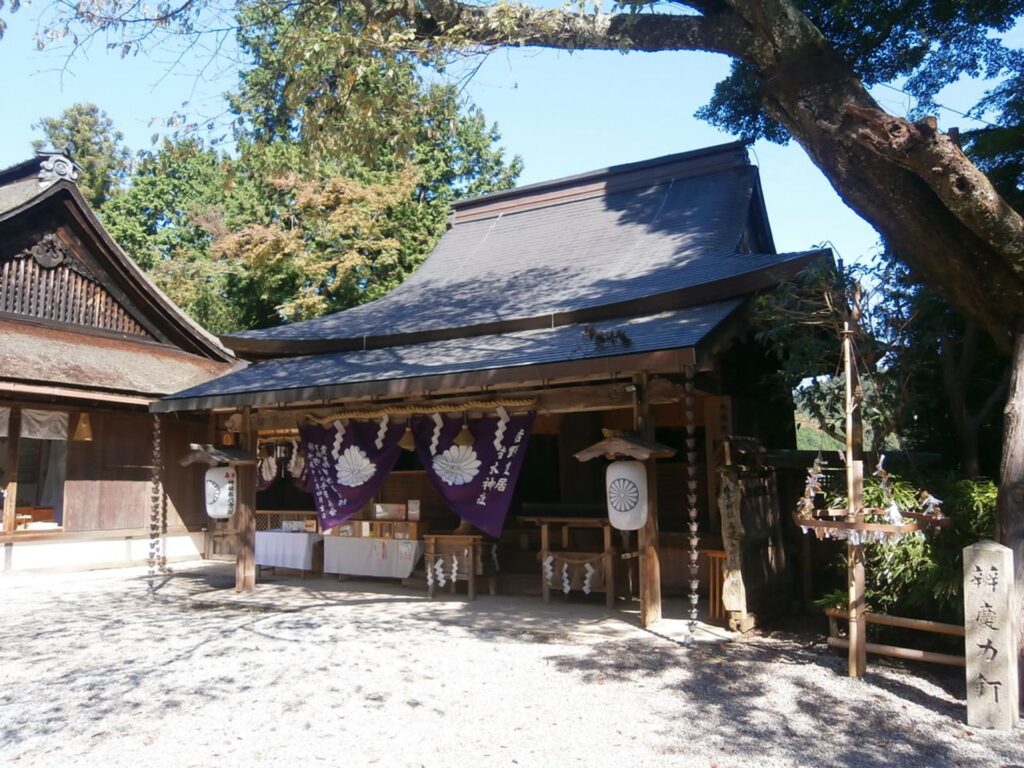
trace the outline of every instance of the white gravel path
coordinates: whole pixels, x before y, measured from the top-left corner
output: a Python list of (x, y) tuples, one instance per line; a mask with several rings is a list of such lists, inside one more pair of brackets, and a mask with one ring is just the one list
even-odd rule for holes
[(965, 728), (962, 682), (943, 673), (872, 664), (867, 681), (851, 681), (842, 675), (844, 662), (811, 637), (777, 634), (722, 644), (679, 645), (672, 622), (656, 634), (640, 631), (622, 614), (607, 615), (599, 605), (543, 606), (536, 598), (483, 597), (473, 604), (445, 599), (428, 603), (422, 594), (363, 582), (334, 583), (272, 577), (260, 592), (273, 598), (274, 608), (232, 600), (229, 566), (181, 567), (150, 597), (145, 571), (129, 570), (77, 574), (0, 576), (0, 765), (33, 766), (369, 766), (429, 768), (483, 766), (630, 768), (637, 766), (761, 767), (1024, 766), (1024, 728), (1006, 735)]

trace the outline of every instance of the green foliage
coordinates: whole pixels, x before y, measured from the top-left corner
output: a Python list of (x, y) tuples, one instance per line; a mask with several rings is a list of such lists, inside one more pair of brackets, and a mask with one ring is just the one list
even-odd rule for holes
[(904, 396), (908, 379), (914, 371), (905, 361), (907, 349), (901, 338), (904, 321), (904, 306), (884, 293), (891, 284), (885, 263), (844, 268), (829, 262), (808, 267), (793, 280), (782, 284), (777, 289), (758, 296), (751, 315), (756, 337), (778, 361), (777, 377), (792, 390), (796, 409), (805, 415), (828, 437), (845, 445), (845, 377), (843, 373), (840, 341), (845, 327), (852, 329), (856, 367), (859, 371), (865, 437), (869, 448), (877, 454), (892, 446), (907, 415), (910, 404)]
[[(932, 479), (929, 489), (944, 501), (943, 511), (953, 521), (947, 528), (928, 530), (923, 536), (910, 535), (894, 542), (866, 545), (865, 550), (866, 597), (868, 609), (880, 613), (952, 623), (963, 622), (962, 583), (962, 549), (983, 539), (994, 538), (997, 486), (986, 478), (960, 479), (946, 477)], [(897, 502), (909, 506), (914, 504), (915, 485), (894, 478), (892, 485)], [(835, 590), (815, 602), (821, 607), (846, 607), (847, 597), (844, 590)], [(872, 479), (865, 482), (865, 504), (880, 504), (881, 496), (877, 482)]]
[(33, 141), (35, 150), (46, 149), (67, 150), (72, 158), (82, 169), (77, 182), (79, 188), (87, 200), (94, 208), (98, 208), (108, 199), (127, 174), (130, 153), (123, 145), (123, 133), (114, 129), (111, 119), (94, 104), (77, 103), (68, 108), (59, 117), (44, 117), (32, 127), (42, 130), (46, 139)]

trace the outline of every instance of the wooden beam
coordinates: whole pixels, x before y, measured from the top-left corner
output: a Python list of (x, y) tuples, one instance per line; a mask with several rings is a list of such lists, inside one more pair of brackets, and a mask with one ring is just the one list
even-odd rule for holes
[[(864, 616), (867, 623), (889, 626), (920, 631), (964, 637), (966, 633), (964, 625), (942, 623), (929, 620), (916, 619), (866, 612)], [(827, 616), (842, 619), (849, 619), (849, 612), (829, 607), (825, 612)]]
[(6, 489), (3, 507), (3, 529), (6, 534), (15, 531), (16, 519), (17, 491), (18, 483), (20, 431), (21, 421), (21, 409), (15, 406), (11, 408), (9, 419), (6, 452)]
[[(883, 655), (908, 660), (943, 664), (961, 667), (965, 667), (965, 657), (926, 651), (876, 643), (865, 643), (865, 650), (876, 655)], [(849, 649), (851, 645), (849, 640), (841, 638), (829, 637), (826, 643), (831, 647), (843, 649)]]
[(506, 368), (500, 368), (399, 379), (383, 379), (352, 383), (257, 391), (174, 399), (159, 400), (150, 407), (155, 411), (176, 411), (207, 410), (224, 407), (237, 408), (243, 405), (270, 407), (309, 401), (352, 401), (363, 398), (423, 398), (431, 393), (443, 391), (451, 392), (482, 391), (504, 385), (518, 389), (531, 381), (542, 385), (558, 379), (569, 383), (590, 378), (601, 380), (625, 378), (639, 371), (670, 373), (679, 373), (696, 362), (693, 348), (674, 349)]
[[(648, 516), (644, 527), (639, 530), (640, 575), (640, 625), (646, 628), (662, 619), (662, 605), (658, 524), (656, 460), (649, 459), (645, 462), (647, 473)], [(634, 430), (645, 439), (654, 440), (654, 426), (647, 394), (649, 376), (645, 373), (634, 376)]]
[[(344, 402), (345, 408), (364, 410), (394, 406), (423, 406), (424, 413), (443, 412), (445, 408), (454, 408), (467, 402), (495, 399), (535, 399), (535, 404), (529, 408), (540, 413), (567, 413), (633, 408), (633, 397), (625, 388), (628, 382), (621, 382), (553, 388), (503, 390), (499, 392), (477, 392), (441, 398), (413, 398), (386, 402), (370, 400)], [(334, 406), (321, 406), (302, 409), (271, 409), (261, 410), (253, 416), (255, 427), (260, 431), (293, 428), (307, 416), (321, 418), (344, 410), (341, 404)], [(652, 378), (648, 388), (648, 400), (651, 405), (669, 404), (680, 401), (684, 395), (683, 386), (665, 378)]]
[(16, 382), (0, 382), (0, 395), (12, 397), (34, 396), (67, 399), (92, 403), (111, 403), (135, 406), (146, 408), (161, 395), (155, 395), (151, 397), (126, 395), (90, 390), (80, 390), (68, 387), (49, 386), (25, 384)]
[[(235, 514), (237, 522), (238, 542), (236, 565), (236, 592), (252, 592), (255, 588), (255, 518), (256, 496), (256, 467), (252, 465), (236, 466), (236, 478), (238, 493), (238, 507)], [(257, 449), (255, 431), (252, 427), (250, 407), (246, 406), (242, 410), (242, 425), (240, 433), (240, 448), (254, 455)]]

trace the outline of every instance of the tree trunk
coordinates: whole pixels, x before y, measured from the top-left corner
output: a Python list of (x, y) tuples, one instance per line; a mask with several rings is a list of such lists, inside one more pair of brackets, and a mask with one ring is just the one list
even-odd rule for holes
[(1011, 367), (1011, 382), (1005, 409), (1003, 451), (997, 513), (997, 534), (999, 542), (1010, 548), (1014, 554), (1016, 601), (1018, 620), (1018, 654), (1024, 647), (1021, 636), (1024, 631), (1024, 320), (1018, 320), (1014, 328), (1015, 334)]

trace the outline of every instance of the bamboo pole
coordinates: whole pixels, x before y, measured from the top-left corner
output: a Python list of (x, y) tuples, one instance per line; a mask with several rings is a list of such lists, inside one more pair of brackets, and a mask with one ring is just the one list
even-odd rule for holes
[[(845, 322), (842, 343), (845, 378), (846, 456), (848, 503), (847, 521), (855, 522), (863, 507), (863, 469), (861, 436), (859, 390), (856, 380), (856, 369), (853, 352), (852, 332)], [(849, 656), (848, 673), (850, 677), (862, 678), (866, 670), (865, 580), (863, 544), (848, 543), (849, 642)]]

